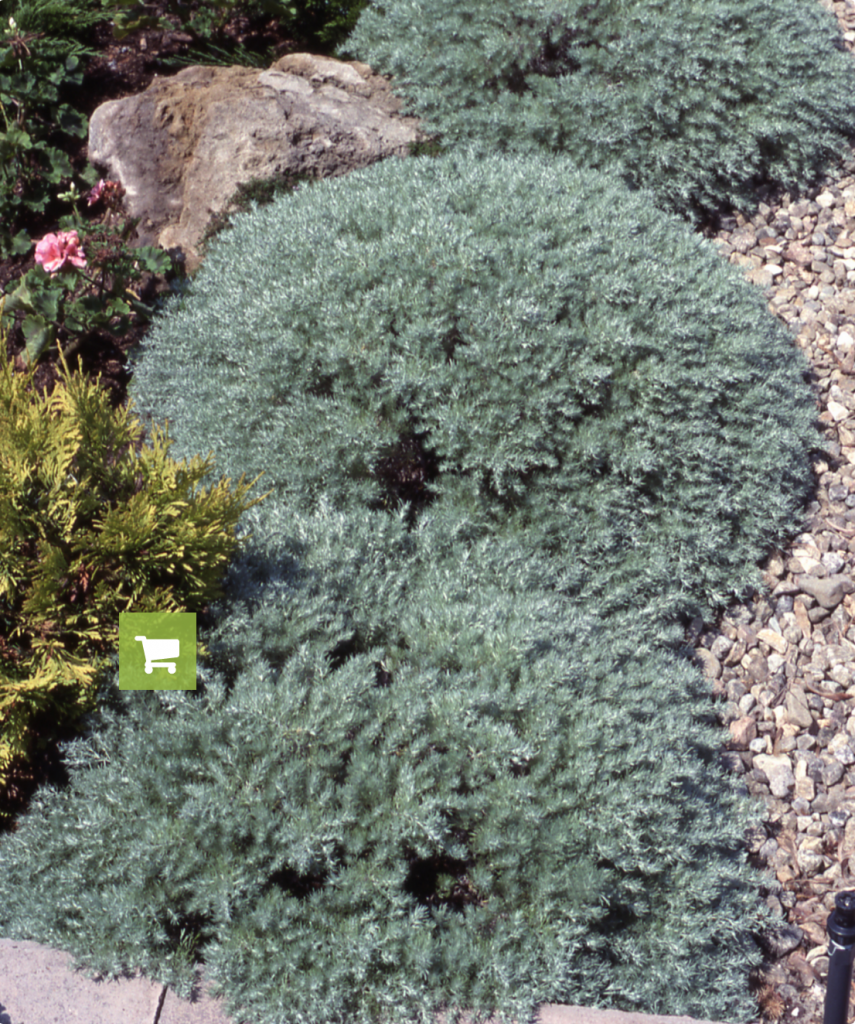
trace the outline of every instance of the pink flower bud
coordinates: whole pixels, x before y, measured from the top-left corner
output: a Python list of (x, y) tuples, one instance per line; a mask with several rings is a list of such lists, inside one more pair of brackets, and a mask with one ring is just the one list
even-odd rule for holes
[(99, 200), (105, 185), (105, 179), (100, 179), (98, 183), (91, 189), (87, 196), (87, 205), (91, 206)]

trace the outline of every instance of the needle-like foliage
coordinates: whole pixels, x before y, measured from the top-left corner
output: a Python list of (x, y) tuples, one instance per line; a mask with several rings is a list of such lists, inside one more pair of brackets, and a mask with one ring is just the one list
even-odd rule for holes
[(759, 577), (755, 563), (799, 521), (818, 437), (802, 359), (752, 287), (683, 222), (610, 175), (579, 169), (566, 157), (488, 155), (460, 147), (438, 159), (392, 159), (242, 214), (213, 243), (186, 295), (170, 304), (146, 341), (130, 389), (139, 413), (168, 423), (179, 455), (213, 451), (220, 474), (265, 473), (266, 501), (242, 514), (253, 542), (232, 565), (205, 635), (209, 654), (196, 693), (123, 693), (107, 687), (87, 738), (69, 744), (70, 790), (43, 792), (16, 832), (0, 841), (0, 933), (63, 945), (97, 970), (139, 967), (185, 988), (200, 955), (234, 1011), (265, 1024), (428, 1024), (440, 1008), (528, 1021), (539, 1003), (576, 1003), (743, 1022), (757, 1015), (746, 980), (760, 956), (752, 937), (768, 919), (740, 840), (750, 813), (718, 765), (720, 741), (705, 680), (673, 646), (680, 615), (708, 611)]
[(72, 786), (65, 792), (43, 790), (17, 832), (0, 840), (0, 932), (68, 948), (92, 969), (113, 972), (140, 967), (185, 993), (200, 955), (234, 1013), (262, 1024), (430, 1023), (439, 1008), (528, 1021), (540, 1002), (580, 1002), (728, 1020), (753, 1017), (746, 972), (760, 957), (751, 935), (767, 918), (739, 840), (752, 808), (735, 794), (716, 761), (720, 730), (711, 725), (709, 697), (699, 672), (668, 654), (651, 652), (576, 611), (570, 600), (532, 585), (526, 554), (516, 543), (450, 544), (442, 515), (409, 532), (402, 518), (375, 511), (360, 519), (322, 507), (314, 517), (275, 516), (234, 570), (209, 643), (215, 668), (205, 668), (196, 693), (106, 691), (96, 729), (66, 748)]
[(805, 361), (752, 286), (675, 216), (662, 215), (646, 195), (629, 193), (620, 183), (557, 158), (477, 157), (459, 151), (439, 159), (393, 160), (295, 194), (239, 219), (211, 252), (188, 297), (153, 327), (131, 387), (142, 415), (169, 416), (180, 453), (212, 449), (228, 475), (262, 472), (273, 503), (310, 511), (322, 497), (361, 516), (369, 509), (407, 507), (410, 523), (435, 502), (455, 508), (455, 532), (468, 537), (513, 534), (561, 565), (569, 591), (596, 603), (598, 611), (648, 613), (661, 623), (680, 614), (706, 613), (748, 585), (762, 585), (756, 564), (781, 535), (796, 524), (812, 479), (808, 453), (819, 440), (812, 397), (802, 378)]
[(855, 131), (855, 61), (845, 52), (835, 18), (818, 3), (801, 0), (568, 0), (384, 0), (365, 9), (343, 50), (393, 78), (393, 88), (407, 100), (406, 111), (422, 117), (426, 129), (440, 133), (446, 146), (475, 141), (485, 151), (566, 153), (583, 166), (618, 169), (632, 185), (652, 188), (662, 204), (695, 218), (727, 204), (751, 206), (756, 185), (767, 181), (801, 188), (839, 155)]

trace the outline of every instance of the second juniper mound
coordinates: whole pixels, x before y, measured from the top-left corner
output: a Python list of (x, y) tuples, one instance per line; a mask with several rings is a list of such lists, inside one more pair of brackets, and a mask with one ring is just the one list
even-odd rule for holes
[(192, 454), (214, 448), (218, 469), (232, 477), (260, 472), (272, 506), (312, 511), (322, 498), (359, 516), (369, 509), (405, 507), (411, 526), (424, 508), (440, 503), (455, 509), (453, 530), (469, 539), (506, 532), (553, 560), (564, 590), (596, 605), (598, 614), (622, 612), (660, 624), (724, 604), (732, 593), (761, 582), (756, 563), (798, 519), (812, 481), (808, 454), (818, 443), (813, 400), (802, 376), (807, 364), (784, 328), (767, 311), (761, 295), (682, 222), (608, 176), (578, 170), (564, 158), (478, 156), (460, 151), (438, 159), (395, 159), (286, 197), (240, 218), (214, 244), (188, 296), (154, 325), (130, 389), (142, 415), (168, 416), (178, 452)]

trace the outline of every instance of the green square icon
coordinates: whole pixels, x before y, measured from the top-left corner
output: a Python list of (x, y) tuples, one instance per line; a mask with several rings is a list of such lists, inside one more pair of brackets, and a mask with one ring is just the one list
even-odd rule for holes
[(119, 613), (119, 690), (196, 690), (196, 613)]

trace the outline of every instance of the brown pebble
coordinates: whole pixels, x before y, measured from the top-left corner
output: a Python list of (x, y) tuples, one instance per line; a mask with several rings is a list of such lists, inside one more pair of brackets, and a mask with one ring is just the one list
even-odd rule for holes
[(730, 723), (729, 728), (732, 737), (731, 746), (737, 750), (746, 750), (750, 742), (756, 738), (757, 734), (756, 721), (750, 716), (745, 716)]
[(812, 625), (808, 616), (807, 608), (802, 600), (795, 599), (793, 610), (800, 628), (805, 639), (810, 639), (813, 629)]

